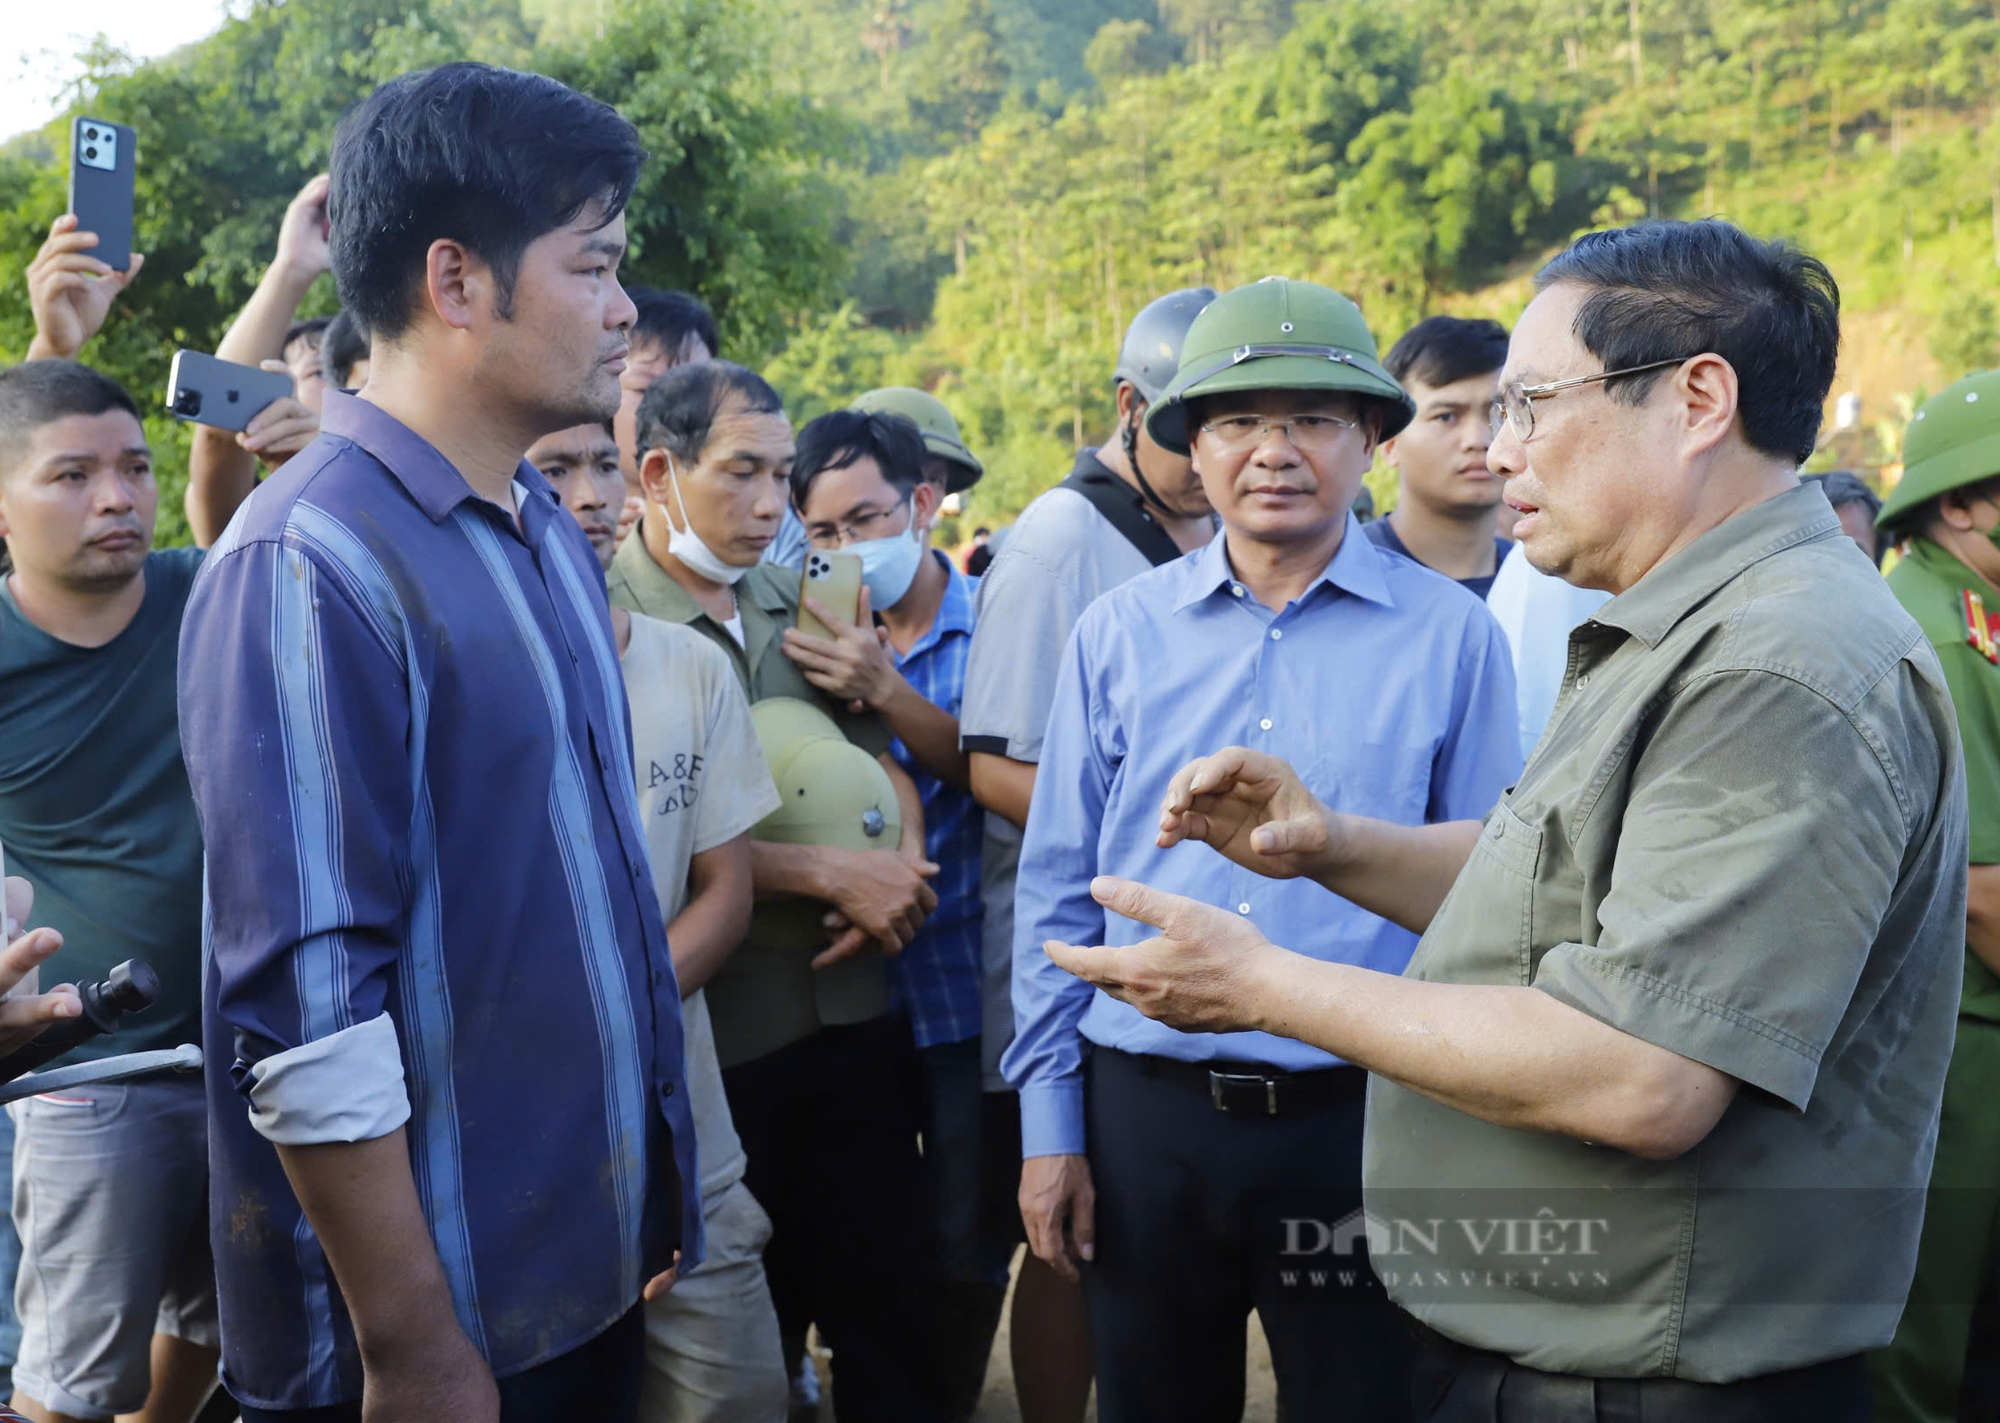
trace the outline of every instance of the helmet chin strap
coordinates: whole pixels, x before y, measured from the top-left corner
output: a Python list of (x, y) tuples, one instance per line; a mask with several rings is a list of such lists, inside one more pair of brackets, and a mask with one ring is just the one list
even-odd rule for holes
[(1140, 466), (1138, 454), (1137, 423), (1133, 422), (1123, 425), (1122, 446), (1127, 462), (1144, 501), (1168, 517), (1177, 519), (1182, 517), (1162, 500), (1145, 476)]

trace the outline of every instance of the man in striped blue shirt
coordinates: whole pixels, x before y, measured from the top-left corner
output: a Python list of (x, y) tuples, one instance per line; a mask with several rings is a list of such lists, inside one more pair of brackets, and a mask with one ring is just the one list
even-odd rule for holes
[(642, 158), (634, 131), (612, 110), (549, 80), (468, 64), (391, 80), (344, 120), (332, 156), (331, 241), (342, 298), (372, 332), (372, 377), (358, 396), (328, 394), (320, 438), (252, 496), (208, 557), (184, 619), (180, 721), (207, 849), (212, 1217), (228, 1383), (247, 1419), (360, 1419), (438, 1422), (633, 1416), (642, 1364), (641, 1302), (700, 1259), (701, 1206), (683, 1071), (679, 997), (635, 799), (623, 685), (596, 554), (522, 453), (543, 433), (612, 414), (633, 308), (617, 282), (626, 201)]

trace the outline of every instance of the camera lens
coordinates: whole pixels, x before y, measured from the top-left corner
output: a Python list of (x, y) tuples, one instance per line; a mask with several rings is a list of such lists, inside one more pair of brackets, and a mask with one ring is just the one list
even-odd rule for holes
[(88, 146), (84, 151), (84, 156), (89, 159), (95, 159), (98, 155), (98, 149), (94, 146)]
[(87, 140), (94, 142), (99, 138), (99, 132), (94, 126), (92, 127), (87, 127), (85, 131), (85, 136)]
[(226, 393), (226, 398), (228, 402), (233, 404), (238, 402), (240, 395), (239, 391), (235, 389), (229, 389)]
[(189, 417), (197, 416), (201, 412), (202, 402), (200, 392), (192, 389), (184, 389), (176, 393), (174, 411), (178, 416)]

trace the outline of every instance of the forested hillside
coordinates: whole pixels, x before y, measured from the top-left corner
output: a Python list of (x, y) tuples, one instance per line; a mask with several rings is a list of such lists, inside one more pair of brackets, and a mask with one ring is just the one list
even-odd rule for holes
[[(1384, 341), (1427, 310), (1515, 314), (1538, 258), (1579, 229), (1648, 214), (1724, 213), (1763, 233), (1790, 235), (1830, 260), (1847, 296), (1849, 343), (1839, 388), (1862, 395), (1863, 423), (1838, 439), (1840, 458), (1883, 462), (1914, 392), (2000, 358), (2000, 5), (1948, 0), (847, 0), (254, 0), (244, 17), (169, 59), (138, 67), (99, 53), (79, 103), (140, 129), (140, 240), (152, 263), (115, 318), (97, 357), (144, 391), (158, 387), (174, 345), (212, 345), (266, 257), (285, 198), (324, 161), (332, 120), (380, 76), (458, 54), (539, 68), (611, 100), (639, 125), (654, 156), (633, 208), (634, 279), (697, 289), (722, 315), (729, 354), (767, 369), (802, 416), (885, 380), (931, 386), (955, 408), (993, 470), (973, 508), (1001, 519), (1066, 469), (1070, 449), (1109, 421), (1108, 372), (1121, 326), (1152, 294), (1201, 280), (1221, 287), (1276, 271), (1322, 280), (1357, 297)], [(0, 152), (0, 356), (26, 346), (20, 266), (62, 201), (59, 127)]]

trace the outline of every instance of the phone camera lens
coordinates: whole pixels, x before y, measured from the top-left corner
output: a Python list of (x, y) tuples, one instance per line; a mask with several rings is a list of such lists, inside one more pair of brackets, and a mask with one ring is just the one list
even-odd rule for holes
[(94, 127), (87, 127), (85, 131), (85, 136), (87, 140), (94, 142), (99, 138), (99, 131)]
[(88, 159), (95, 159), (98, 155), (98, 149), (94, 146), (88, 146), (84, 151), (84, 156)]
[(226, 393), (226, 398), (229, 403), (233, 404), (238, 402), (240, 394), (238, 390), (234, 389), (229, 389)]
[(190, 418), (199, 415), (202, 407), (202, 400), (200, 392), (192, 389), (184, 389), (176, 393), (173, 412), (178, 416)]

